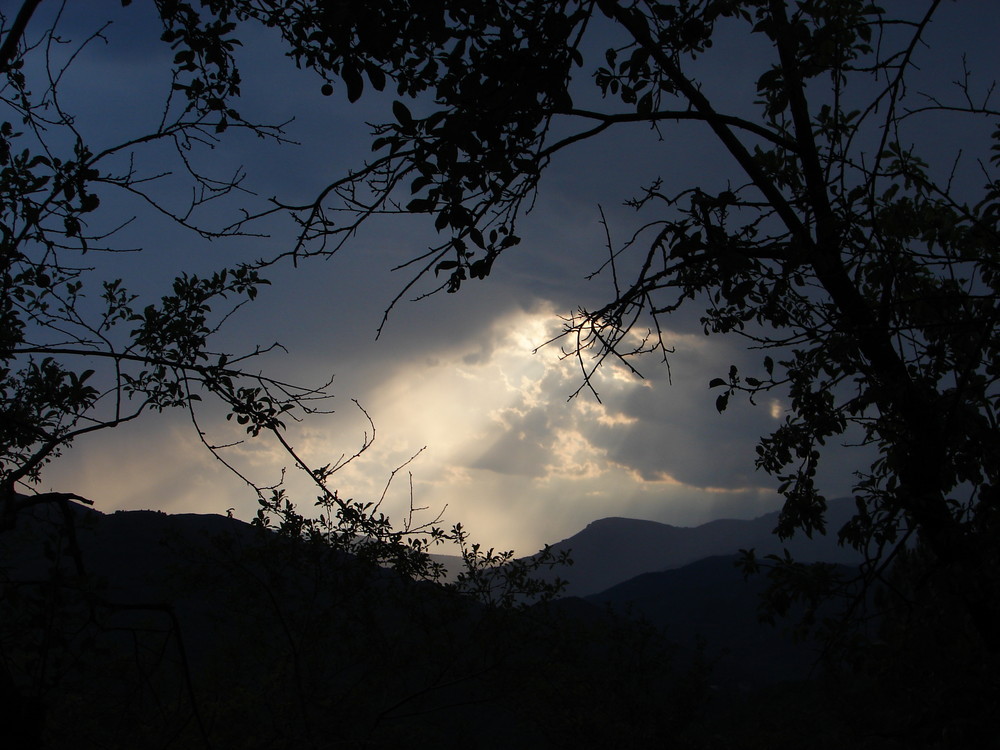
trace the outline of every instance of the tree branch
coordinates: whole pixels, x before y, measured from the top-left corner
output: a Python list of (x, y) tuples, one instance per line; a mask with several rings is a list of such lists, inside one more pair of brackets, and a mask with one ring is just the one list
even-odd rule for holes
[(725, 124), (745, 130), (759, 136), (772, 143), (793, 152), (798, 151), (798, 144), (762, 126), (739, 117), (714, 112), (710, 115), (700, 111), (690, 110), (669, 110), (645, 113), (636, 112), (613, 114), (609, 114), (574, 108), (565, 110), (557, 110), (552, 114), (578, 117), (597, 120), (601, 123), (593, 129), (566, 138), (540, 152), (540, 156), (546, 156), (574, 142), (597, 134), (613, 124), (633, 122), (647, 122), (651, 123), (666, 120), (678, 121), (685, 120), (708, 121), (710, 116)]
[(24, 0), (24, 1), (15, 18), (14, 22), (0, 46), (0, 75), (10, 72), (13, 61), (16, 56), (19, 44), (22, 39), (28, 23), (42, 0)]

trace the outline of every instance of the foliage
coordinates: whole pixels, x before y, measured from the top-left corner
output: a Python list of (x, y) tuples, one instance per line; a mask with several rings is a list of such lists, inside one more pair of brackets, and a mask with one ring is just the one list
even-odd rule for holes
[[(228, 17), (233, 3), (206, 3), (207, 19), (185, 2), (156, 2), (165, 42), (174, 50), (159, 120), (110, 142), (119, 128), (94, 135), (68, 104), (76, 98), (66, 82), (90, 45), (107, 42), (102, 26), (80, 43), (63, 34), (61, 6), (25, 0), (12, 16), (0, 10), (0, 446), (0, 527), (6, 552), (16, 546), (28, 560), (44, 550), (47, 561), (28, 572), (19, 567), (0, 571), (0, 607), (5, 615), (0, 647), (0, 693), (15, 718), (41, 732), (48, 701), (62, 691), (81, 697), (74, 681), (92, 670), (93, 644), (131, 630), (139, 653), (165, 653), (180, 635), (172, 608), (163, 602), (114, 600), (94, 581), (77, 541), (78, 504), (93, 503), (72, 491), (38, 491), (45, 467), (79, 439), (170, 408), (188, 411), (195, 437), (258, 495), (260, 527), (276, 526), (277, 538), (329, 554), (346, 553), (368, 569), (392, 568), (405, 579), (439, 580), (443, 572), (427, 555), (431, 545), (453, 538), (433, 520), (417, 521), (413, 512), (397, 526), (382, 510), (382, 501), (343, 500), (332, 486), (336, 473), (371, 447), (376, 433), (372, 422), (357, 453), (325, 466), (312, 467), (296, 452), (285, 430), (291, 422), (328, 410), (329, 383), (305, 386), (277, 380), (256, 369), (258, 358), (282, 347), (259, 345), (240, 353), (225, 350), (225, 324), (268, 283), (260, 263), (241, 262), (207, 273), (182, 272), (173, 279), (147, 279), (143, 286), (168, 288), (157, 300), (116, 278), (121, 253), (142, 250), (124, 244), (120, 233), (135, 220), (128, 206), (140, 205), (198, 242), (245, 240), (262, 235), (247, 217), (252, 196), (243, 185), (243, 170), (222, 178), (212, 172), (211, 153), (242, 132), (274, 144), (287, 142), (281, 126), (246, 119), (234, 106), (242, 83), (234, 58), (241, 44)], [(226, 456), (232, 441), (210, 441), (207, 417), (221, 413), (242, 439), (270, 438), (316, 487), (318, 517), (302, 517), (282, 485), (262, 486)], [(134, 698), (118, 691), (152, 676), (163, 664), (114, 653), (106, 674), (121, 677), (110, 704), (131, 712)], [(167, 679), (170, 696), (159, 719), (167, 723), (194, 700), (182, 671)], [(51, 512), (51, 529), (24, 549), (15, 539), (36, 513)], [(557, 589), (529, 584), (526, 565), (514, 565), (519, 593), (551, 595)], [(477, 559), (477, 576), (499, 567), (500, 558)], [(167, 629), (147, 628), (138, 611), (169, 622)], [(221, 230), (208, 208), (233, 211)], [(139, 168), (147, 154), (158, 164), (153, 172)], [(158, 724), (149, 736), (169, 734)]]
[[(276, 531), (279, 538), (311, 548), (324, 558), (332, 551), (348, 555), (362, 565), (389, 568), (408, 579), (434, 582), (460, 595), (494, 609), (521, 609), (551, 601), (566, 587), (562, 579), (546, 580), (536, 577), (537, 571), (573, 564), (568, 552), (555, 553), (547, 546), (533, 557), (518, 559), (512, 550), (500, 551), (470, 541), (470, 533), (459, 522), (448, 531), (436, 526), (441, 516), (418, 527), (419, 534), (414, 533), (413, 519), (416, 509), (412, 508), (400, 526), (395, 526), (380, 510), (386, 492), (377, 503), (342, 502), (338, 496), (319, 496), (314, 505), (319, 515), (301, 513), (281, 488), (272, 491), (270, 498), (262, 498), (253, 524), (260, 529)], [(431, 552), (446, 543), (445, 549), (458, 549), (461, 566), (450, 575), (443, 564), (433, 559)]]
[[(61, 10), (27, 0), (12, 18), (0, 12), (0, 300), (0, 530), (12, 528), (20, 512), (40, 504), (92, 503), (74, 492), (38, 492), (44, 468), (79, 438), (133, 421), (148, 413), (180, 408), (188, 411), (196, 438), (254, 491), (263, 506), (285, 503), (281, 484), (266, 488), (230, 461), (225, 449), (260, 436), (273, 439), (292, 465), (309, 477), (343, 534), (356, 534), (370, 540), (379, 557), (407, 566), (413, 561), (397, 554), (406, 539), (429, 535), (414, 548), (444, 537), (433, 521), (397, 530), (375, 505), (342, 500), (331, 486), (333, 476), (372, 445), (374, 425), (353, 457), (320, 467), (309, 466), (288, 442), (288, 424), (328, 410), (330, 384), (302, 385), (277, 380), (254, 368), (256, 359), (281, 348), (277, 343), (234, 353), (224, 348), (225, 324), (268, 283), (259, 264), (242, 262), (204, 274), (182, 272), (166, 284), (168, 291), (154, 301), (128, 287), (116, 266), (122, 253), (142, 250), (120, 244), (119, 234), (137, 218), (126, 213), (137, 203), (202, 243), (262, 236), (245, 222), (253, 195), (243, 187), (244, 172), (221, 178), (212, 173), (211, 153), (241, 131), (270, 143), (286, 143), (283, 127), (245, 119), (233, 106), (242, 82), (233, 57), (241, 45), (227, 16), (231, 3), (209, 3), (213, 16), (205, 19), (187, 3), (158, 2), (155, 9), (163, 26), (162, 40), (175, 50), (164, 90), (160, 119), (113, 140), (115, 132), (93, 134), (68, 106), (75, 97), (65, 82), (90, 45), (106, 42), (103, 26), (79, 43), (63, 36)], [(222, 441), (212, 441), (205, 415), (220, 414), (233, 424)], [(156, 171), (144, 172), (137, 166), (146, 153), (156, 160)]]
[[(416, 275), (403, 294), (426, 278), (433, 290), (457, 291), (471, 279), (486, 278), (500, 254), (520, 241), (516, 227), (549, 163), (578, 142), (629, 124), (644, 123), (660, 132), (679, 120), (701, 122), (735, 164), (731, 178), (694, 186), (655, 181), (628, 202), (644, 218), (624, 247), (608, 247), (612, 300), (598, 310), (580, 310), (568, 319), (565, 336), (588, 378), (610, 357), (627, 364), (642, 353), (670, 353), (661, 325), (665, 316), (693, 305), (703, 306), (704, 332), (737, 334), (767, 352), (754, 376), (735, 369), (711, 381), (720, 412), (738, 395), (781, 394), (791, 406), (785, 423), (759, 442), (756, 465), (774, 476), (785, 501), (778, 534), (824, 532), (825, 497), (816, 485), (816, 470), (829, 443), (857, 444), (867, 464), (857, 473), (857, 516), (840, 531), (842, 540), (866, 552), (865, 583), (878, 581), (897, 547), (917, 533), (943, 566), (951, 568), (982, 637), (996, 647), (997, 603), (984, 600), (975, 585), (997, 545), (998, 448), (997, 224), (1000, 190), (995, 172), (1000, 131), (974, 144), (981, 173), (955, 180), (950, 160), (932, 165), (908, 144), (928, 116), (988, 120), (1000, 114), (965, 76), (953, 94), (934, 92), (916, 100), (922, 41), (942, 5), (938, 0), (886, 10), (862, 0), (743, 0), (499, 2), (442, 2), (430, 7), (393, 0), (328, 6), (302, 0), (282, 3), (208, 3), (219, 18), (256, 19), (279, 29), (296, 61), (331, 83), (343, 83), (352, 101), (366, 88), (395, 87), (394, 120), (374, 128), (370, 163), (332, 182), (309, 205), (274, 204), (298, 214), (304, 230), (288, 253), (296, 258), (333, 252), (375, 212), (427, 213), (442, 236), (442, 243), (410, 259)], [(761, 42), (755, 106), (731, 111), (708, 95), (694, 73), (719, 34), (736, 32)], [(576, 68), (592, 76), (604, 104), (591, 110), (574, 105)], [(585, 59), (587, 34), (609, 28), (623, 40), (596, 61)], [(333, 208), (353, 211), (353, 219), (336, 224)]]
[(541, 569), (561, 569), (573, 563), (568, 550), (557, 553), (548, 545), (530, 558), (515, 558), (513, 551), (498, 551), (493, 548), (483, 549), (482, 544), (470, 542), (470, 535), (459, 523), (452, 528), (450, 539), (458, 546), (461, 556), (462, 565), (451, 585), (458, 592), (490, 606), (503, 609), (528, 607), (550, 602), (563, 592), (566, 583), (558, 576), (551, 580), (544, 580), (536, 576)]
[[(371, 215), (389, 212), (426, 214), (443, 239), (411, 258), (415, 278), (399, 294), (455, 291), (490, 274), (498, 257), (521, 241), (516, 222), (531, 205), (545, 168), (581, 141), (640, 122), (661, 133), (679, 120), (700, 123), (734, 162), (733, 174), (688, 186), (657, 179), (629, 201), (640, 221), (624, 246), (609, 246), (610, 302), (568, 317), (564, 339), (589, 378), (609, 357), (632, 367), (637, 355), (670, 352), (662, 321), (677, 310), (699, 307), (705, 333), (738, 335), (766, 353), (754, 375), (731, 369), (710, 382), (719, 412), (738, 396), (780, 395), (790, 403), (789, 417), (758, 444), (757, 467), (773, 475), (785, 501), (778, 534), (824, 532), (825, 498), (815, 479), (823, 453), (833, 443), (856, 445), (865, 462), (855, 485), (856, 516), (839, 532), (842, 540), (866, 553), (862, 584), (879, 582), (915, 537), (968, 619), (973, 635), (994, 652), (1000, 648), (996, 581), (1000, 491), (998, 245), (1000, 132), (969, 138), (979, 173), (910, 146), (927, 117), (950, 117), (957, 133), (969, 119), (991, 122), (1000, 114), (966, 74), (956, 89), (917, 96), (925, 36), (944, 5), (938, 0), (879, 7), (864, 0), (584, 0), (358, 1), (268, 0), (156, 0), (175, 74), (160, 128), (95, 154), (61, 106), (55, 30), (26, 45), (25, 28), (39, 2), (26, 0), (15, 19), (2, 18), (3, 123), (0, 128), (0, 225), (4, 292), (0, 301), (0, 439), (4, 520), (32, 503), (81, 500), (70, 493), (23, 497), (43, 466), (76, 438), (171, 406), (193, 409), (203, 392), (218, 397), (250, 436), (271, 435), (320, 486), (320, 498), (351, 528), (389, 541), (404, 566), (413, 558), (378, 516), (378, 505), (353, 505), (326, 486), (335, 467), (307, 468), (282, 435), (287, 418), (322, 407), (322, 390), (295, 387), (247, 372), (246, 357), (213, 351), (210, 342), (229, 314), (218, 305), (253, 298), (270, 263), (335, 253)], [(315, 71), (324, 94), (343, 87), (350, 102), (372, 89), (394, 91), (393, 121), (374, 126), (371, 162), (334, 179), (305, 205), (281, 201), (240, 215), (226, 233), (253, 232), (254, 222), (282, 212), (299, 221), (298, 237), (275, 256), (203, 277), (180, 277), (158, 304), (142, 306), (118, 281), (96, 282), (85, 263), (109, 249), (109, 230), (92, 230), (111, 190), (146, 196), (146, 176), (105, 165), (152, 142), (172, 143), (196, 193), (191, 211), (165, 212), (206, 239), (214, 234), (190, 219), (198, 205), (239, 190), (239, 181), (204, 177), (186, 155), (238, 129), (281, 140), (281, 129), (247, 121), (236, 107), (242, 83), (236, 57), (241, 26), (253, 22), (276, 31), (299, 66)], [(710, 97), (696, 73), (720, 36), (735, 31), (762, 49), (754, 106), (732, 109)], [(580, 72), (592, 78), (602, 104), (580, 107)], [(50, 72), (35, 91), (26, 72), (29, 52)], [(260, 489), (264, 512), (288, 510), (295, 526), (294, 507)], [(590, 35), (616, 34), (614, 45), (591, 60)], [(777, 559), (780, 581), (803, 581), (793, 561)], [(820, 569), (806, 579), (809, 586), (830, 588)]]
[[(1000, 696), (1000, 683), (997, 679), (998, 654), (984, 651), (975, 622), (963, 601), (964, 593), (954, 585), (954, 580), (924, 547), (919, 546), (903, 551), (902, 558), (889, 575), (887, 589), (879, 593), (882, 616), (876, 635), (864, 648), (851, 654), (857, 664), (836, 685), (859, 732), (874, 747), (885, 745), (887, 740), (913, 747), (963, 747), (995, 743), (995, 727), (989, 717)], [(975, 583), (982, 588), (982, 595), (995, 598), (1000, 594), (995, 576), (981, 576)], [(873, 707), (867, 711), (860, 710), (865, 705)]]
[[(8, 738), (29, 722), (29, 707), (45, 710), (33, 746), (168, 747), (394, 747), (406, 741), (447, 746), (474, 733), (481, 748), (548, 747), (586, 743), (588, 735), (636, 743), (675, 736), (699, 714), (705, 701), (705, 674), (696, 668), (679, 669), (672, 649), (659, 633), (575, 600), (517, 607), (482, 604), (456, 586), (430, 585), (360, 558), (310, 534), (296, 535), (217, 516), (180, 516), (136, 510), (107, 515), (75, 508), (77, 540), (88, 569), (79, 576), (65, 542), (66, 525), (51, 504), (26, 510), (0, 550), (0, 566), (16, 577), (21, 598), (0, 597), (0, 639), (8, 667), (23, 684), (26, 671), (39, 682), (34, 705), (3, 706)], [(54, 555), (46, 558), (36, 536), (52, 539)], [(34, 581), (31, 573), (52, 566), (60, 574)]]
[[(10, 526), (19, 510), (32, 504), (69, 500), (90, 502), (72, 493), (39, 493), (34, 488), (44, 467), (78, 438), (135, 420), (144, 413), (178, 407), (188, 409), (197, 425), (196, 407), (205, 394), (216, 397), (250, 436), (279, 432), (293, 412), (310, 413), (322, 409), (325, 391), (286, 384), (246, 369), (248, 361), (275, 347), (260, 348), (237, 355), (217, 350), (213, 344), (226, 319), (268, 283), (256, 269), (244, 263), (203, 276), (181, 273), (157, 302), (144, 302), (119, 279), (109, 276), (120, 251), (114, 235), (133, 220), (120, 214), (123, 196), (136, 197), (205, 241), (240, 234), (200, 226), (199, 208), (239, 192), (241, 177), (218, 180), (199, 171), (197, 153), (216, 144), (223, 117), (209, 101), (177, 99), (182, 88), (166, 91), (162, 120), (150, 131), (131, 134), (119, 143), (99, 149), (91, 146), (64, 102), (71, 97), (59, 84), (84, 48), (103, 39), (100, 31), (67, 51), (55, 17), (37, 41), (28, 42), (27, 21), (40, 4), (27, 2), (13, 21), (0, 15), (3, 38), (0, 143), (0, 271), (3, 281), (0, 315), (0, 486), (5, 526)], [(136, 152), (168, 144), (193, 196), (187, 208), (175, 213), (157, 190), (170, 173), (143, 174), (134, 166)], [(240, 127), (268, 139), (282, 140), (280, 128), (239, 120)], [(207, 49), (206, 67), (218, 62), (218, 54)], [(213, 451), (200, 427), (197, 434)], [(177, 76), (185, 71), (180, 59)]]

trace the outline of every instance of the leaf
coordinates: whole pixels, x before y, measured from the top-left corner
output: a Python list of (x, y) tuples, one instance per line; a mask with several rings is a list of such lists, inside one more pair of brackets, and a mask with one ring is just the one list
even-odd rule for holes
[(638, 114), (647, 114), (651, 113), (653, 108), (652, 91), (645, 93), (638, 101), (636, 107)]
[(453, 206), (449, 218), (450, 225), (458, 230), (468, 226), (472, 223), (472, 217), (468, 210), (464, 206), (458, 205), (460, 206)]
[(433, 199), (425, 198), (419, 198), (411, 201), (407, 204), (406, 209), (409, 212), (415, 213), (430, 212), (435, 206), (435, 202)]
[(406, 105), (397, 100), (392, 103), (392, 110), (394, 115), (399, 123), (404, 126), (409, 126), (413, 124), (413, 117)]
[(755, 285), (755, 279), (751, 278), (744, 281), (733, 287), (727, 295), (727, 299), (733, 302), (740, 302), (744, 301), (746, 297)]
[(485, 279), (490, 273), (495, 255), (491, 255), (476, 261), (470, 266), (470, 273), (473, 278)]
[(368, 63), (365, 68), (369, 80), (373, 88), (377, 91), (383, 91), (386, 83), (386, 77), (384, 72), (374, 64)]
[(431, 184), (432, 180), (429, 176), (421, 175), (412, 182), (410, 190), (411, 194), (415, 194), (428, 185)]
[(455, 268), (459, 265), (457, 261), (442, 261), (435, 266), (435, 276), (437, 276), (440, 271), (445, 270), (449, 270)]
[(347, 88), (347, 94), (349, 102), (355, 102), (362, 96), (364, 85), (363, 78), (354, 66), (344, 65), (341, 76)]
[(716, 399), (716, 407), (718, 412), (721, 413), (727, 408), (729, 397), (729, 392), (722, 394)]
[(721, 378), (714, 378), (709, 382), (709, 387), (712, 388), (726, 385), (726, 381)]

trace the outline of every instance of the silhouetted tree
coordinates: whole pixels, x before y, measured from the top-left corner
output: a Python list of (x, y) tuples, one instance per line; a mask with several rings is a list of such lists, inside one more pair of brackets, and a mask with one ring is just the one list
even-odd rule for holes
[[(683, 307), (699, 306), (706, 333), (732, 333), (769, 352), (754, 376), (731, 369), (711, 382), (721, 412), (735, 395), (783, 394), (791, 405), (786, 421), (758, 444), (757, 467), (774, 475), (785, 502), (778, 533), (824, 530), (825, 499), (814, 478), (827, 442), (857, 442), (873, 456), (855, 485), (857, 513), (840, 538), (866, 552), (865, 583), (878, 580), (914, 534), (981, 640), (993, 652), (1000, 650), (997, 584), (1000, 475), (998, 289), (999, 133), (968, 136), (981, 174), (966, 176), (952, 155), (933, 159), (908, 145), (926, 117), (989, 120), (1000, 113), (967, 74), (954, 89), (916, 96), (927, 28), (943, 10), (940, 0), (891, 5), (891, 13), (862, 0), (553, 0), (445, 0), (429, 3), (400, 0), (220, 0), (155, 2), (173, 58), (174, 84), (161, 128), (110, 150), (92, 153), (58, 103), (58, 74), (29, 86), (24, 55), (44, 55), (51, 46), (24, 44), (31, 15), (46, 4), (25, 0), (14, 19), (2, 18), (3, 105), (16, 114), (1, 126), (3, 288), (0, 335), (4, 512), (33, 503), (80, 500), (71, 494), (28, 498), (16, 492), (73, 439), (162, 408), (193, 405), (197, 389), (219, 396), (249, 433), (281, 436), (286, 413), (313, 409), (316, 391), (297, 389), (241, 371), (242, 357), (209, 352), (208, 340), (224, 317), (214, 306), (225, 295), (252, 298), (269, 263), (335, 253), (371, 215), (425, 212), (444, 239), (411, 259), (414, 279), (400, 294), (458, 289), (489, 274), (501, 253), (520, 242), (517, 226), (548, 166), (583, 140), (641, 122), (661, 132), (679, 120), (700, 123), (732, 159), (733, 172), (693, 185), (657, 180), (630, 200), (642, 222), (626, 244), (609, 248), (610, 300), (598, 309), (580, 309), (568, 319), (564, 338), (583, 366), (584, 384), (609, 357), (627, 365), (640, 353), (669, 354), (660, 321)], [(368, 89), (396, 91), (392, 121), (375, 126), (371, 162), (335, 178), (305, 205), (280, 201), (240, 218), (227, 232), (251, 232), (254, 221), (281, 212), (299, 221), (299, 233), (277, 256), (203, 278), (181, 277), (161, 303), (140, 308), (118, 282), (100, 286), (102, 309), (92, 314), (79, 303), (87, 273), (68, 259), (99, 250), (106, 239), (87, 230), (105, 189), (144, 190), (135, 172), (101, 171), (105, 161), (155, 140), (193, 147), (238, 128), (280, 140), (281, 129), (249, 123), (236, 108), (241, 82), (235, 56), (240, 25), (252, 22), (276, 30), (298, 64), (319, 74), (322, 91), (356, 100)], [(754, 74), (757, 102), (732, 112), (705, 92), (695, 72), (722, 32), (737, 31), (767, 54)], [(591, 109), (573, 104), (578, 69), (593, 78), (605, 104)], [(216, 181), (190, 170), (198, 202), (236, 190), (239, 180)], [(310, 472), (351, 524), (357, 511), (325, 486), (335, 466)], [(620, 40), (592, 61), (585, 40), (605, 31)], [(72, 363), (110, 362), (109, 378)], [(793, 561), (773, 561), (788, 581), (797, 579)]]
[[(77, 505), (94, 502), (72, 491), (38, 491), (44, 468), (77, 440), (166, 409), (186, 409), (195, 427), (191, 433), (255, 491), (263, 510), (288, 502), (281, 487), (261, 487), (228, 460), (223, 447), (210, 440), (199, 406), (208, 399), (250, 439), (265, 436), (277, 442), (291, 465), (307, 474), (326, 510), (325, 543), (360, 539), (368, 562), (392, 566), (409, 576), (433, 578), (438, 573), (425, 553), (429, 543), (447, 536), (434, 519), (426, 523), (407, 518), (397, 528), (380, 510), (380, 503), (342, 499), (331, 485), (333, 475), (372, 445), (374, 425), (351, 457), (320, 467), (307, 466), (285, 434), (286, 422), (325, 411), (330, 397), (326, 384), (303, 386), (277, 380), (257, 370), (256, 358), (280, 347), (275, 344), (232, 353), (218, 335), (231, 315), (268, 283), (254, 264), (238, 263), (203, 276), (182, 272), (159, 300), (142, 299), (117, 277), (119, 252), (138, 250), (118, 238), (134, 217), (121, 212), (131, 198), (199, 241), (248, 237), (245, 204), (233, 207), (232, 228), (215, 229), (204, 220), (206, 209), (246, 195), (242, 172), (218, 176), (205, 158), (231, 134), (244, 131), (268, 142), (285, 142), (282, 127), (245, 119), (228, 101), (239, 94), (240, 79), (231, 56), (237, 45), (232, 24), (214, 17), (203, 28), (187, 3), (158, 2), (165, 40), (178, 48), (165, 83), (160, 120), (108, 144), (117, 128), (94, 134), (72, 108), (75, 92), (67, 89), (75, 65), (93, 44), (106, 42), (103, 25), (81, 41), (64, 32), (64, 4), (28, 1), (0, 10), (0, 539), (6, 551), (25, 540), (14, 527), (35, 524), (37, 513), (56, 524), (30, 536), (47, 561), (30, 570), (0, 568), (0, 607), (5, 619), (0, 646), (0, 685), (5, 723), (13, 737), (20, 728), (35, 735), (25, 746), (38, 745), (47, 696), (68, 672), (89, 637), (116, 613), (137, 608), (136, 602), (111, 599), (93, 583), (76, 540)], [(152, 616), (163, 614), (174, 637), (180, 636), (168, 604), (143, 601)], [(136, 166), (148, 152), (157, 165), (147, 172)]]
[[(273, 344), (235, 353), (223, 350), (219, 335), (228, 319), (267, 283), (258, 264), (241, 262), (204, 276), (182, 273), (158, 301), (143, 300), (115, 275), (116, 253), (141, 249), (117, 244), (119, 232), (135, 218), (123, 213), (122, 195), (133, 198), (201, 241), (248, 237), (247, 205), (227, 204), (231, 226), (216, 230), (220, 216), (206, 216), (205, 208), (239, 196), (248, 200), (243, 173), (218, 178), (204, 157), (238, 130), (268, 142), (286, 142), (281, 126), (253, 122), (232, 107), (241, 87), (233, 56), (240, 43), (228, 18), (232, 4), (213, 4), (204, 20), (188, 3), (164, 2), (155, 4), (164, 26), (163, 40), (176, 47), (158, 124), (123, 136), (121, 142), (96, 147), (68, 103), (73, 97), (63, 87), (73, 65), (94, 43), (106, 41), (101, 27), (80, 43), (63, 36), (61, 7), (27, 0), (10, 16), (0, 11), (0, 322), (0, 530), (12, 527), (21, 512), (34, 506), (92, 502), (71, 491), (39, 493), (36, 486), (44, 467), (78, 439), (137, 419), (146, 413), (181, 407), (189, 412), (197, 438), (254, 490), (265, 508), (281, 487), (261, 487), (227, 460), (223, 446), (211, 442), (198, 408), (205, 397), (223, 405), (225, 418), (245, 430), (245, 438), (271, 437), (285, 453), (291, 466), (306, 473), (336, 517), (339, 532), (377, 540), (384, 558), (402, 562), (405, 548), (420, 553), (435, 525), (408, 522), (401, 534), (379, 512), (379, 504), (342, 499), (330, 485), (331, 476), (367, 450), (374, 439), (373, 423), (355, 454), (322, 467), (308, 466), (286, 438), (286, 422), (325, 411), (330, 395), (327, 384), (304, 386), (280, 381), (251, 368), (250, 363), (281, 346)], [(149, 174), (136, 167), (137, 155), (160, 147)], [(187, 204), (178, 206), (177, 196), (191, 196)]]
[[(998, 134), (962, 144), (979, 155), (980, 174), (954, 181), (951, 154), (931, 166), (907, 144), (926, 117), (987, 120), (1000, 114), (990, 103), (991, 87), (976, 91), (968, 74), (953, 90), (914, 95), (927, 28), (941, 11), (940, 0), (893, 6), (893, 14), (862, 0), (682, 0), (678, 2), (591, 0), (411, 3), (394, 0), (329, 4), (300, 1), (206, 3), (218, 22), (254, 19), (280, 31), (297, 63), (320, 74), (326, 94), (342, 84), (352, 102), (368, 88), (394, 88), (393, 121), (375, 127), (370, 163), (328, 184), (310, 204), (293, 206), (276, 201), (272, 210), (296, 211), (304, 229), (287, 254), (297, 259), (334, 252), (369, 215), (389, 212), (426, 213), (444, 239), (410, 260), (416, 275), (407, 289), (456, 291), (471, 279), (485, 278), (502, 252), (520, 241), (516, 226), (549, 164), (583, 140), (641, 122), (661, 132), (677, 121), (699, 122), (732, 158), (732, 173), (704, 179), (704, 186), (654, 181), (629, 202), (644, 218), (623, 247), (610, 246), (604, 270), (614, 285), (609, 303), (595, 310), (580, 309), (568, 319), (564, 337), (583, 368), (585, 382), (608, 357), (627, 364), (638, 354), (670, 351), (660, 322), (681, 307), (700, 306), (705, 333), (732, 333), (765, 350), (761, 372), (747, 376), (735, 368), (711, 381), (719, 412), (737, 395), (782, 394), (790, 402), (790, 415), (757, 448), (756, 466), (774, 475), (785, 501), (777, 533), (824, 531), (825, 498), (814, 480), (824, 446), (832, 441), (859, 443), (874, 459), (857, 475), (857, 514), (839, 535), (867, 554), (866, 581), (879, 579), (899, 545), (916, 533), (940, 565), (949, 569), (981, 637), (995, 650), (1000, 626), (995, 587), (1000, 438), (996, 418), (999, 369), (997, 241), (1000, 189), (995, 173)], [(740, 33), (761, 52), (754, 104), (730, 112), (701, 86), (694, 71), (723, 29), (730, 40)], [(169, 40), (181, 49), (211, 26), (181, 11), (167, 15)], [(594, 80), (605, 106), (591, 110), (574, 105), (577, 69)], [(608, 32), (620, 40), (596, 61), (584, 58), (589, 34)], [(184, 90), (198, 103), (204, 87), (192, 84)]]

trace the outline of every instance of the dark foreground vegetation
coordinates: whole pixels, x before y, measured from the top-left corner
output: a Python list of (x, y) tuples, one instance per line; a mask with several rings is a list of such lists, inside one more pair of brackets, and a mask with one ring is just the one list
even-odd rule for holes
[[(590, 607), (488, 607), (450, 587), (410, 580), (323, 545), (256, 529), (219, 516), (169, 516), (149, 511), (103, 515), (79, 511), (72, 516), (87, 574), (79, 577), (62, 518), (22, 519), (15, 544), (5, 544), (2, 633), (5, 665), (18, 693), (5, 696), (5, 725), (27, 738), (34, 731), (45, 747), (304, 747), (533, 747), (614, 745), (621, 736), (650, 739), (673, 733), (694, 720), (704, 686), (698, 674), (676, 676), (670, 666), (670, 649), (648, 629), (618, 621)], [(648, 696), (667, 701), (651, 712)], [(35, 533), (49, 536), (52, 545), (38, 545)], [(52, 558), (29, 554), (51, 549)]]
[[(992, 70), (972, 71), (963, 52), (996, 3), (839, 0), (157, 0), (106, 5), (156, 30), (132, 49), (155, 49), (164, 89), (159, 118), (135, 126), (108, 102), (79, 102), (70, 90), (75, 64), (104, 37), (105, 26), (64, 36), (64, 15), (84, 4), (26, 0), (0, 5), (0, 694), (6, 747), (394, 747), (398, 746), (967, 748), (996, 746), (1000, 620), (1000, 136)], [(566, 315), (562, 340), (581, 366), (580, 391), (594, 390), (603, 363), (631, 370), (672, 353), (671, 322), (691, 311), (705, 334), (741, 337), (760, 359), (706, 378), (720, 413), (737, 399), (778, 398), (788, 408), (752, 459), (784, 499), (778, 536), (824, 531), (828, 507), (818, 473), (833, 450), (855, 470), (853, 517), (835, 531), (865, 561), (854, 571), (745, 554), (744, 571), (769, 574), (764, 615), (789, 614), (824, 643), (827, 657), (807, 683), (741, 689), (713, 679), (713, 660), (672, 648), (653, 631), (575, 601), (524, 606), (527, 594), (542, 594), (511, 561), (467, 547), (470, 575), (457, 587), (440, 587), (424, 555), (434, 541), (463, 539), (459, 528), (394, 526), (374, 502), (344, 500), (331, 483), (344, 461), (310, 467), (295, 449), (287, 425), (328, 408), (326, 385), (286, 383), (257, 369), (256, 360), (279, 345), (235, 348), (221, 334), (236, 309), (254, 300), (271, 270), (337, 254), (375, 217), (402, 213), (439, 233), (393, 262), (413, 272), (385, 314), (406, 296), (474, 290), (522, 240), (519, 225), (554, 162), (599, 137), (635, 137), (637, 124), (651, 134), (649, 164), (689, 126), (711, 141), (724, 168), (677, 182), (668, 154), (661, 175), (614, 199), (637, 211), (631, 226), (606, 233), (607, 262), (578, 270), (607, 280), (607, 301)], [(94, 516), (74, 488), (48, 489), (45, 468), (78, 441), (165, 409), (185, 409), (199, 441), (250, 486), (279, 531), (218, 527), (208, 541), (167, 516)], [(287, 122), (261, 122), (243, 107), (242, 41), (267, 35), (326, 96), (391, 95), (362, 164), (323, 175), (307, 196), (259, 198), (219, 155), (235, 134), (288, 146)], [(180, 271), (160, 297), (131, 290), (119, 276), (118, 254), (146, 241), (120, 237), (134, 219), (152, 216), (180, 232), (178, 243), (250, 242), (277, 227), (266, 258), (243, 257), (203, 276)], [(311, 482), (325, 515), (316, 522), (294, 515), (281, 486), (254, 485), (226, 448), (266, 438)], [(726, 70), (750, 95), (734, 102), (712, 90), (720, 48)], [(847, 619), (827, 621), (829, 604), (846, 604)]]
[[(321, 543), (249, 526), (232, 518), (135, 512), (107, 515), (75, 509), (67, 518), (44, 506), (3, 536), (0, 635), (4, 664), (4, 725), (9, 747), (92, 748), (228, 748), (561, 747), (791, 748), (989, 747), (995, 736), (992, 710), (998, 699), (994, 664), (983, 659), (973, 628), (954, 615), (948, 592), (939, 590), (907, 611), (890, 612), (868, 638), (843, 644), (823, 660), (812, 643), (793, 644), (782, 636), (784, 624), (753, 636), (762, 580), (745, 583), (731, 558), (713, 558), (671, 573), (677, 582), (652, 587), (646, 575), (601, 595), (536, 604), (488, 605), (454, 585), (412, 580)], [(698, 621), (698, 608), (713, 607), (712, 622)]]

